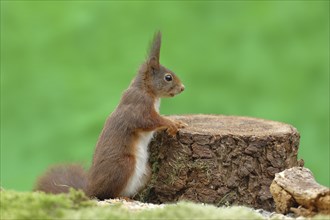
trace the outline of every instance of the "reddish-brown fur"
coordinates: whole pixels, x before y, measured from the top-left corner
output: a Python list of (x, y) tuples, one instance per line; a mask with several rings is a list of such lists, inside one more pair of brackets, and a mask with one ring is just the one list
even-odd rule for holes
[[(163, 66), (159, 64), (159, 60), (161, 41), (161, 34), (158, 32), (155, 36), (146, 62), (143, 63), (136, 76), (129, 87), (124, 93), (118, 106), (106, 121), (97, 143), (92, 164), (87, 176), (87, 181), (81, 180), (85, 183), (82, 188), (79, 184), (72, 183), (70, 187), (77, 188), (81, 188), (91, 197), (96, 197), (100, 199), (105, 199), (120, 196), (123, 190), (126, 186), (135, 169), (138, 139), (143, 132), (160, 130), (165, 128), (170, 135), (175, 135), (178, 129), (184, 126), (182, 123), (173, 121), (161, 116), (155, 108), (155, 104), (156, 100), (162, 97), (171, 97), (183, 91), (184, 87), (174, 73)], [(54, 179), (53, 172), (49, 172), (39, 179), (36, 189), (52, 193), (62, 191), (54, 185), (54, 189), (51, 188), (52, 185), (50, 180)], [(148, 166), (143, 182), (145, 185), (150, 177), (150, 169)], [(164, 74), (170, 74), (174, 79), (167, 83), (164, 78)], [(76, 168), (69, 167), (74, 173)], [(45, 189), (44, 185), (49, 185)], [(55, 178), (59, 178), (57, 174)]]
[(38, 179), (36, 187), (38, 190), (55, 194), (61, 193), (65, 193), (69, 192), (70, 187), (74, 186), (74, 188), (79, 189), (86, 190), (87, 181), (87, 177), (86, 173), (83, 168), (79, 165), (73, 164), (68, 164), (64, 165), (61, 165), (50, 167), (44, 175)]

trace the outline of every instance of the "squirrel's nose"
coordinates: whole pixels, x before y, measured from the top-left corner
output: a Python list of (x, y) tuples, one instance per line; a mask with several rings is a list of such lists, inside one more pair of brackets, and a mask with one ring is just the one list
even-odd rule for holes
[(181, 87), (181, 91), (182, 93), (185, 89), (185, 86), (183, 84)]

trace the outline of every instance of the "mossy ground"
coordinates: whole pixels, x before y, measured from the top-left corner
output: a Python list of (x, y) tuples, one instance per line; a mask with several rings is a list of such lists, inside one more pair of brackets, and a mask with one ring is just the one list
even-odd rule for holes
[(149, 210), (135, 211), (130, 211), (119, 205), (98, 206), (96, 201), (90, 200), (81, 192), (77, 191), (72, 191), (68, 194), (54, 195), (50, 195), (39, 192), (20, 192), (1, 190), (1, 219), (87, 219), (264, 219), (261, 215), (245, 207), (228, 207), (218, 208), (214, 206), (181, 202), (177, 204), (173, 204), (167, 205), (163, 208), (158, 208)]
[(168, 205), (163, 208), (149, 210), (135, 211), (130, 211), (118, 205), (98, 206), (96, 202), (87, 199), (82, 192), (73, 191), (69, 194), (55, 195), (49, 195), (38, 192), (19, 192), (2, 190), (1, 193), (1, 219), (263, 219), (261, 215), (254, 213), (250, 209), (242, 207), (220, 208), (207, 205), (200, 205), (191, 203), (181, 202), (177, 204)]

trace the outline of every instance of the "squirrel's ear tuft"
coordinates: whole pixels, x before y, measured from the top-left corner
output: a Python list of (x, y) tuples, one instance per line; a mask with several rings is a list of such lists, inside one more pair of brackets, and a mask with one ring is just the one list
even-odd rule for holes
[(150, 47), (148, 58), (148, 65), (153, 68), (158, 69), (160, 64), (159, 63), (160, 56), (161, 38), (161, 32), (159, 31), (155, 33), (153, 40)]

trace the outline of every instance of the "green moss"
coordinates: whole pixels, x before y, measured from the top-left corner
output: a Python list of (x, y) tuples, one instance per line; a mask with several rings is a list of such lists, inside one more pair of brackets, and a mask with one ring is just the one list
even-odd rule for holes
[[(257, 219), (264, 219), (260, 214), (253, 212), (250, 208), (236, 206), (232, 207), (223, 207), (219, 208), (209, 205), (196, 204), (188, 202), (180, 202), (177, 204), (167, 204), (164, 208), (160, 208), (138, 211), (130, 211), (120, 205), (114, 205), (98, 206), (95, 201), (90, 200), (81, 192), (72, 190), (69, 194), (51, 195), (39, 192), (18, 192), (1, 190), (1, 219)], [(328, 216), (318, 216), (314, 219), (323, 219)]]
[(330, 216), (329, 215), (319, 214), (315, 216), (311, 219), (316, 220), (329, 220), (330, 218)]
[(263, 219), (262, 216), (253, 212), (249, 209), (245, 207), (218, 208), (214, 206), (208, 205), (196, 204), (188, 202), (181, 202), (177, 204), (168, 205), (164, 208), (150, 211), (141, 212), (139, 217), (149, 218), (170, 219), (257, 219)]
[(237, 219), (238, 217), (246, 219), (262, 219), (260, 215), (254, 213), (247, 208), (242, 207), (222, 208), (218, 208), (208, 205), (201, 205), (184, 202), (168, 205), (163, 208), (139, 211), (130, 211), (119, 205), (97, 206), (95, 202), (87, 199), (82, 192), (76, 191), (71, 191), (70, 194), (50, 195), (39, 192), (27, 192), (1, 191), (1, 219), (148, 219), (152, 218), (163, 219), (180, 219), (184, 218), (191, 219)]
[(208, 205), (202, 205), (184, 202), (179, 202), (181, 203), (168, 205), (163, 208), (154, 209), (150, 210), (136, 211), (129, 211), (121, 207), (99, 207), (87, 208), (79, 210), (79, 212), (72, 210), (74, 211), (67, 212), (67, 217), (71, 219), (257, 219), (263, 219), (262, 216), (253, 212), (249, 209), (244, 207), (218, 208)]
[(69, 194), (53, 195), (48, 195), (44, 193), (40, 192), (23, 192), (7, 191), (1, 190), (1, 219), (49, 219), (60, 218), (65, 216), (65, 210), (72, 209), (77, 209), (81, 207), (85, 207), (92, 206), (93, 202), (87, 199), (83, 192), (77, 191), (72, 190)]

